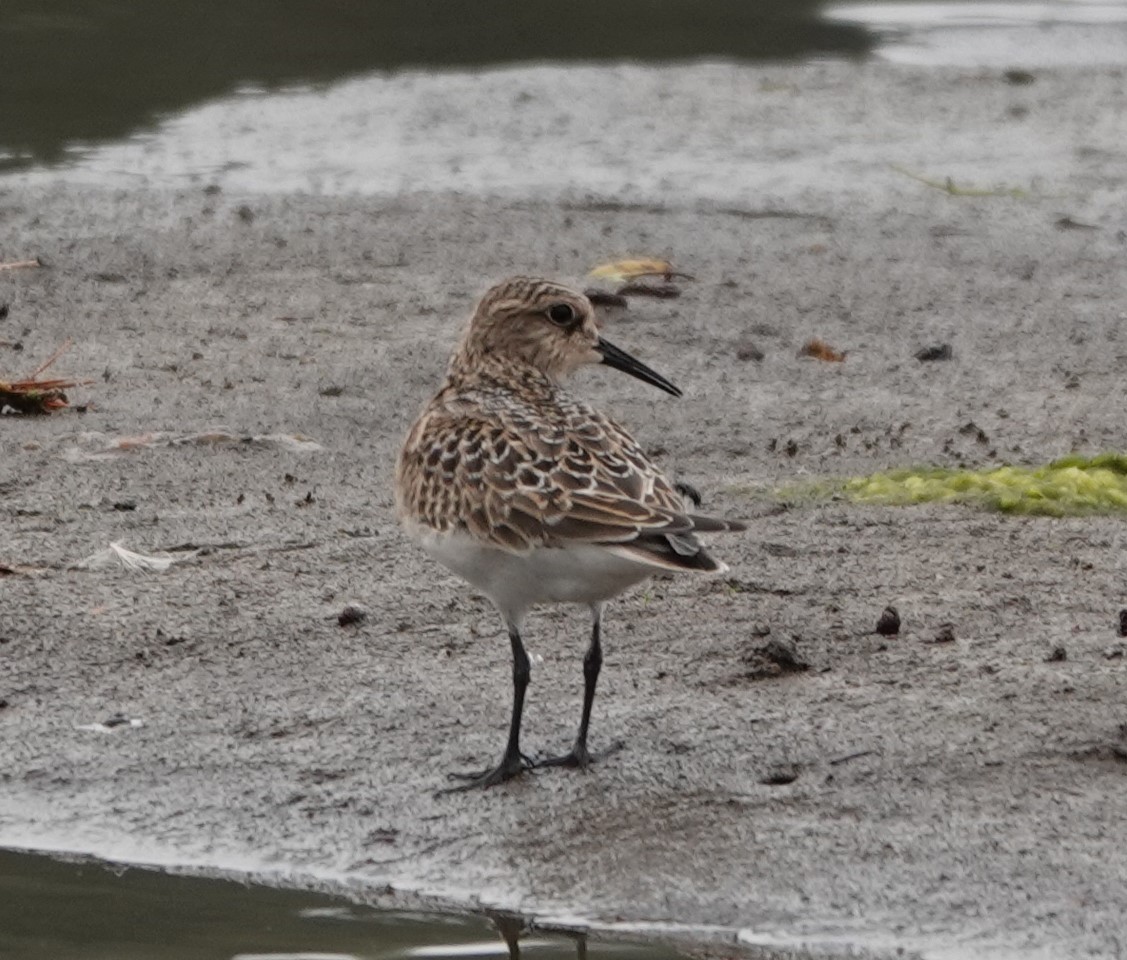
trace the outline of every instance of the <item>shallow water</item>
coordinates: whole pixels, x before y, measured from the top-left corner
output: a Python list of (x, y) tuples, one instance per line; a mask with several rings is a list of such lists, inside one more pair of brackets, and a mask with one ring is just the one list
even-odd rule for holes
[(871, 38), (876, 55), (886, 60), (920, 66), (1013, 67), (1034, 68), (1082, 64), (1127, 65), (1127, 2), (1123, 0), (1057, 0), (1053, 2), (950, 0), (944, 2), (879, 0), (872, 2), (830, 4), (824, 15), (829, 22), (863, 28)]
[[(170, 155), (169, 176), (205, 175), (215, 169), (215, 143), (234, 139), (250, 159), (237, 156), (227, 162), (256, 164), (275, 157), (303, 171), (300, 190), (370, 189), (361, 175), (370, 152), (356, 153), (355, 121), (346, 113), (342, 139), (290, 135), (317, 120), (317, 98), (366, 77), (381, 102), (379, 80), (403, 74), (438, 77), (437, 83), (390, 84), (395, 103), (417, 108), (444, 95), (443, 75), (460, 74), (535, 65), (567, 70), (574, 66), (769, 61), (875, 57), (919, 65), (956, 65), (1004, 69), (1066, 64), (1127, 64), (1127, 0), (1098, 0), (827, 3), (823, 0), (618, 0), (577, 0), (568, 4), (518, 4), (489, 0), (428, 7), (425, 16), (408, 0), (206, 0), (191, 4), (152, 3), (145, 0), (5, 0), (0, 37), (5, 82), (0, 83), (0, 171), (62, 166), (86, 170), (85, 180), (126, 189), (143, 184), (146, 149)], [(278, 133), (250, 143), (244, 134), (247, 98), (255, 101), (249, 109), (282, 118)], [(192, 141), (167, 143), (169, 132), (183, 122), (203, 133), (203, 158)], [(107, 161), (98, 148), (111, 143), (135, 148)], [(294, 190), (292, 179), (262, 182), (255, 189)], [(378, 121), (359, 132), (365, 142), (382, 141)], [(661, 104), (653, 100), (645, 110), (660, 116)], [(351, 112), (366, 115), (363, 100)]]
[(562, 4), (477, 0), (421, 6), (409, 0), (197, 0), (193, 3), (162, 3), (149, 0), (5, 0), (0, 25), (3, 81), (0, 85), (0, 168), (63, 160), (76, 144), (113, 141), (198, 104), (250, 85), (270, 90), (301, 85), (319, 86), (371, 72), (462, 70), (517, 63), (642, 62), (713, 58), (742, 60), (803, 58), (814, 54), (861, 55), (870, 47), (869, 31), (850, 23), (829, 21), (818, 14), (825, 0), (662, 0), (575, 0)]
[(90, 860), (66, 861), (35, 854), (0, 850), (0, 957), (22, 960), (198, 960), (354, 960), (511, 957), (519, 954), (549, 960), (587, 956), (599, 960), (675, 960), (679, 955), (659, 946), (588, 941), (578, 936), (523, 932), (519, 919), (378, 910), (335, 896), (215, 879), (172, 875), (148, 869), (117, 867)]
[[(396, 27), (370, 19), (386, 5), (339, 3), (333, 16), (305, 24), (298, 0), (282, 6), (245, 49), (229, 45), (247, 28), (254, 4), (232, 3), (211, 46), (194, 20), (179, 33), (164, 18), (149, 24), (149, 40), (125, 48), (114, 19), (98, 4), (83, 13), (34, 18), (21, 0), (0, 22), (0, 40), (17, 84), (0, 84), (0, 169), (0, 185), (73, 182), (126, 190), (214, 185), (235, 192), (401, 195), (419, 190), (539, 197), (580, 193), (608, 197), (672, 194), (737, 202), (740, 188), (760, 196), (782, 172), (799, 175), (824, 149), (767, 165), (758, 179), (739, 140), (770, 141), (772, 130), (748, 130), (744, 107), (773, 98), (782, 110), (799, 89), (764, 79), (758, 89), (733, 81), (733, 68), (691, 61), (861, 56), (921, 65), (954, 65), (1035, 80), (1027, 71), (1055, 64), (1127, 64), (1127, 0), (1044, 3), (799, 3), (703, 3), (690, 31), (668, 17), (660, 30), (644, 16), (631, 31), (621, 19), (630, 3), (611, 4), (606, 15), (571, 6), (550, 46), (517, 41), (538, 35), (534, 23), (511, 22), (487, 43), (467, 45), (443, 22), (423, 46), (410, 40), (409, 17)], [(354, 25), (359, 34), (383, 38), (376, 44), (345, 42), (338, 34), (356, 8), (367, 12)], [(677, 118), (670, 101), (692, 96), (692, 113)], [(142, 54), (161, 37), (162, 57), (149, 61)], [(815, 168), (807, 179), (820, 184), (826, 174)], [(515, 139), (527, 145), (519, 156), (510, 149)]]

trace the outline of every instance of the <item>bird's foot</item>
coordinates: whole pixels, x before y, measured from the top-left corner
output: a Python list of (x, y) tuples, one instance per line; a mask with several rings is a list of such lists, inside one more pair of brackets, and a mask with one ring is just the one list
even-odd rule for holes
[(497, 766), (480, 771), (468, 772), (450, 772), (447, 779), (463, 781), (457, 785), (438, 791), (438, 795), (494, 786), (512, 779), (526, 771), (534, 768), (537, 764), (523, 753), (516, 752), (506, 754)]
[(537, 760), (534, 764), (535, 767), (571, 767), (581, 769), (585, 769), (592, 763), (600, 760), (622, 749), (625, 745), (623, 741), (616, 741), (604, 749), (591, 753), (584, 742), (577, 741), (567, 754)]

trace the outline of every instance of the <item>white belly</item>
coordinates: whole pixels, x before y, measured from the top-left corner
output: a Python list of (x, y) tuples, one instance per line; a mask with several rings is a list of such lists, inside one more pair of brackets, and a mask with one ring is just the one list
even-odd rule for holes
[(514, 554), (486, 546), (466, 534), (441, 534), (425, 529), (411, 531), (428, 554), (491, 598), (506, 615), (518, 621), (528, 608), (536, 604), (555, 602), (591, 604), (608, 600), (659, 571), (653, 566), (618, 555), (608, 548), (596, 545), (580, 545), (563, 548), (536, 548), (525, 554)]

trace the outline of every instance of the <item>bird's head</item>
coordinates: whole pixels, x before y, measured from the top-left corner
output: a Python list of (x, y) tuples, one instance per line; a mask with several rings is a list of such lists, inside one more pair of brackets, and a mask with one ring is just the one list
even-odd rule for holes
[(548, 280), (515, 276), (492, 287), (480, 300), (462, 340), (459, 355), (465, 363), (490, 357), (533, 367), (555, 381), (563, 379), (584, 365), (602, 363), (620, 370), (676, 396), (681, 396), (681, 391), (665, 378), (601, 336), (591, 302), (583, 293)]

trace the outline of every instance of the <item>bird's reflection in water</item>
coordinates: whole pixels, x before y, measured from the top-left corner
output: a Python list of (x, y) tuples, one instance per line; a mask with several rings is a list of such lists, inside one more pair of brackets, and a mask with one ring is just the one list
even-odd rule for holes
[[(586, 930), (552, 930), (550, 934), (542, 931), (534, 931), (528, 919), (518, 914), (495, 910), (486, 910), (483, 915), (496, 928), (503, 942), (481, 940), (459, 943), (446, 943), (410, 948), (394, 955), (398, 957), (409, 957), (415, 960), (481, 960), (506, 957), (510, 960), (519, 960), (523, 956), (536, 956), (549, 960), (558, 960), (567, 956), (565, 943), (569, 941), (574, 942), (576, 960), (588, 960), (588, 936)], [(615, 952), (608, 956), (619, 957), (619, 953)]]
[[(510, 960), (521, 960), (521, 936), (530, 931), (527, 919), (515, 914), (489, 910), (485, 914), (497, 929), (503, 939), (508, 950)], [(565, 938), (573, 940), (576, 946), (576, 960), (587, 960), (587, 931), (577, 931), (553, 931), (553, 935), (558, 938)]]

